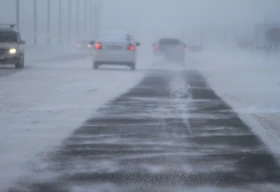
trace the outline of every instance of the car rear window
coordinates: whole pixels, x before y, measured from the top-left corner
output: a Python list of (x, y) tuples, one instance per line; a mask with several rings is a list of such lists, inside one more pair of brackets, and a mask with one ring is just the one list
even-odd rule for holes
[(109, 35), (107, 36), (100, 36), (99, 39), (101, 41), (125, 41), (128, 40), (124, 37), (126, 36), (114, 35)]
[(159, 44), (164, 44), (175, 45), (180, 44), (180, 41), (177, 39), (161, 39), (159, 42)]
[(91, 41), (87, 41), (85, 40), (80, 42), (82, 44), (87, 44)]

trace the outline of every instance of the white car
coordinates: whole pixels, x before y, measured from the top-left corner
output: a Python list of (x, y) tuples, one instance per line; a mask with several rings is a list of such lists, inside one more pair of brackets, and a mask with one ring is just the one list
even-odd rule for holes
[(111, 31), (113, 32), (107, 32), (102, 34), (96, 39), (94, 43), (93, 60), (93, 69), (98, 69), (99, 66), (104, 65), (123, 65), (128, 66), (132, 69), (130, 70), (135, 70), (136, 66), (137, 50), (137, 46), (141, 46), (139, 42), (134, 41), (133, 37), (129, 34), (124, 32), (117, 32)]

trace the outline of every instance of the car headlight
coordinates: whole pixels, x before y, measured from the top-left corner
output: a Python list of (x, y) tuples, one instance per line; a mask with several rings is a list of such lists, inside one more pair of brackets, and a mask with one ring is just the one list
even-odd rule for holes
[(9, 51), (10, 54), (16, 54), (17, 50), (15, 48), (11, 48)]
[(88, 46), (89, 48), (93, 46), (89, 44)]

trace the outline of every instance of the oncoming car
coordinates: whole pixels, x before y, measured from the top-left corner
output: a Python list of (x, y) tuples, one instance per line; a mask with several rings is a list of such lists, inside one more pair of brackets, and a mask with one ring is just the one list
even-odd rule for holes
[(97, 70), (99, 66), (104, 65), (122, 65), (127, 66), (131, 68), (131, 70), (135, 70), (136, 66), (137, 50), (137, 46), (140, 46), (140, 43), (135, 41), (133, 37), (129, 33), (121, 32), (117, 32), (111, 31), (113, 32), (107, 32), (102, 34), (94, 41), (93, 62), (93, 68)]
[(13, 28), (16, 25), (8, 25), (8, 27), (5, 25), (1, 25), (0, 23), (0, 65), (14, 65), (16, 69), (17, 68), (24, 68), (24, 48), (23, 44), (25, 44), (25, 41), (21, 40), (21, 38), (19, 32)]

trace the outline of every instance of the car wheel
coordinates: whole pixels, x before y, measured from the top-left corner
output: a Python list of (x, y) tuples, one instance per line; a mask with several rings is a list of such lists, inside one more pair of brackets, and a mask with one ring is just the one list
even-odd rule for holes
[(21, 60), (19, 60), (21, 61), (15, 64), (15, 68), (20, 69), (20, 68), (24, 68), (24, 56), (22, 56)]
[(98, 63), (94, 62), (93, 65), (93, 69), (98, 69), (99, 66)]
[(135, 63), (132, 63), (130, 66), (131, 70), (134, 71), (136, 70), (136, 67)]
[(24, 55), (21, 62), (21, 68), (24, 68), (24, 64), (25, 62)]
[(20, 69), (21, 68), (21, 64), (20, 63), (16, 63), (15, 66), (16, 69)]

